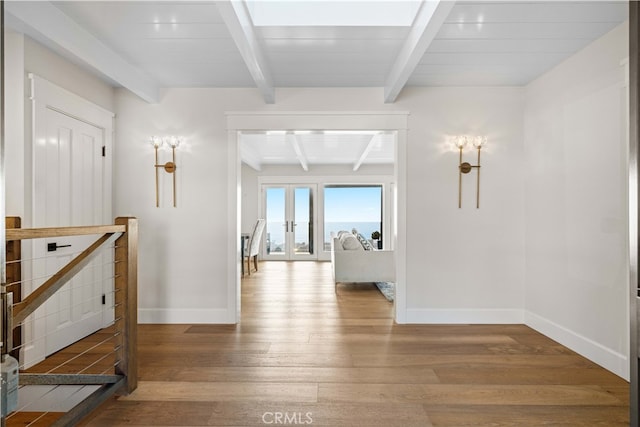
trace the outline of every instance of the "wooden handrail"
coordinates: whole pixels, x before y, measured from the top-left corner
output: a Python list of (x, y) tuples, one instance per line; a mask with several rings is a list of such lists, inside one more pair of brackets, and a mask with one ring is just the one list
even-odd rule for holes
[(40, 228), (22, 229), (6, 229), (6, 240), (10, 241), (44, 238), (59, 237), (100, 234), (113, 233), (122, 233), (126, 231), (126, 226), (122, 225), (102, 225), (98, 226), (87, 226), (65, 227)]
[(44, 283), (27, 296), (23, 301), (15, 305), (13, 311), (13, 320), (16, 325), (22, 322), (80, 271), (94, 259), (99, 253), (99, 249), (109, 245), (116, 241), (123, 233), (107, 233), (95, 242), (52, 276)]

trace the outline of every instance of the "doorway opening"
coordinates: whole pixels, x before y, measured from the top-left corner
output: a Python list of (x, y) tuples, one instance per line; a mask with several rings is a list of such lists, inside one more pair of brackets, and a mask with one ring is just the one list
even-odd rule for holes
[[(402, 171), (406, 170), (407, 112), (387, 113), (227, 113), (230, 149), (229, 160), (236, 177), (230, 190), (230, 228), (237, 230), (236, 238), (229, 238), (229, 248), (235, 248), (236, 258), (229, 263), (230, 278), (228, 299), (232, 321), (240, 321), (240, 274), (241, 234), (260, 217), (275, 224), (264, 234), (263, 251), (265, 257), (289, 257), (304, 256), (321, 261), (329, 261), (331, 253), (325, 250), (324, 192), (343, 187), (377, 187), (384, 202), (380, 218), (375, 219), (384, 229), (384, 247), (394, 250), (396, 277), (395, 320), (403, 324), (407, 306), (404, 293), (405, 263), (405, 199), (406, 177)], [(259, 157), (248, 155), (242, 138), (256, 139), (258, 134), (263, 138), (280, 139), (279, 150), (293, 149), (294, 163), (275, 166)], [(336, 136), (342, 137), (346, 135), (367, 139), (356, 160), (341, 164), (319, 164), (315, 161), (317, 152), (338, 154), (345, 159), (348, 146), (336, 143)], [(393, 162), (387, 167), (373, 160), (368, 164), (367, 157), (374, 159), (381, 152), (375, 148), (381, 137), (394, 140), (390, 146)], [(322, 136), (333, 145), (333, 150), (326, 151), (317, 141)], [(270, 213), (265, 199), (270, 200), (279, 200), (279, 208)], [(311, 135), (317, 142), (307, 146), (299, 135)], [(265, 216), (277, 217), (277, 221), (269, 221)], [(286, 193), (293, 194), (288, 203)], [(310, 201), (301, 192), (312, 196)], [(257, 185), (248, 185), (254, 179)], [(298, 184), (308, 185), (306, 190)], [(267, 196), (262, 197), (263, 188)]]

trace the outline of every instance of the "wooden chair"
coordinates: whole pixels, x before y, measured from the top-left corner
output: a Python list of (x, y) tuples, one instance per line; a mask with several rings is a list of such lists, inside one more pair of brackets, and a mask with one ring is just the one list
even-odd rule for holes
[(255, 226), (253, 231), (248, 241), (247, 248), (245, 252), (246, 259), (247, 265), (247, 271), (249, 276), (251, 272), (250, 260), (252, 256), (254, 260), (255, 271), (258, 271), (258, 267), (257, 258), (259, 252), (261, 239), (265, 226), (265, 219), (258, 219)]

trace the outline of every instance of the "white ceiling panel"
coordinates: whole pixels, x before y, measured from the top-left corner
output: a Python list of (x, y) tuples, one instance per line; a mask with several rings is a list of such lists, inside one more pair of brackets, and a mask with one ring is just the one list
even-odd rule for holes
[(230, 37), (214, 3), (123, 1), (105, 2), (83, 1), (69, 1), (67, 2), (53, 2), (57, 7), (77, 22), (86, 27), (94, 34), (106, 40), (114, 39), (141, 38), (175, 38)]
[(532, 23), (528, 22), (522, 23), (498, 23), (485, 22), (481, 23), (444, 23), (436, 39), (528, 39), (537, 38), (546, 39), (569, 38), (592, 40), (612, 29), (614, 25), (608, 22), (566, 23)]
[(478, 53), (467, 53), (463, 55), (455, 53), (426, 53), (418, 66), (443, 65), (476, 66), (480, 67), (490, 65), (499, 65), (526, 64), (533, 65), (543, 63), (558, 62), (566, 57), (563, 53), (487, 53), (482, 54)]
[(356, 39), (290, 39), (272, 38), (261, 40), (262, 46), (272, 54), (295, 54), (312, 52), (325, 54), (354, 53), (365, 55), (373, 54), (391, 56), (396, 54), (404, 39), (392, 38), (364, 39), (360, 38)]
[(521, 23), (529, 23), (552, 22), (560, 23), (605, 22), (618, 23), (627, 19), (628, 9), (628, 3), (624, 1), (533, 1), (508, 2), (508, 1), (487, 2), (474, 1), (468, 2), (457, 2), (447, 20), (448, 23), (480, 22), (503, 23), (512, 23), (516, 20)]
[(293, 59), (284, 56), (279, 60), (273, 62), (272, 71), (286, 73), (296, 68), (316, 73), (324, 73), (341, 72), (344, 74), (357, 74), (371, 72), (375, 73), (382, 72), (384, 73), (388, 67), (387, 62), (380, 60), (376, 62), (375, 58), (367, 59), (354, 58), (347, 55), (342, 54), (337, 56), (329, 56), (321, 57), (309, 55), (301, 55)]
[(211, 40), (204, 39), (200, 40), (137, 40), (131, 41), (121, 50), (129, 56), (135, 58), (135, 61), (141, 63), (157, 61), (165, 59), (173, 61), (185, 61), (204, 58), (214, 58), (218, 60), (234, 60), (241, 58), (232, 40), (226, 39), (221, 39)]
[(121, 23), (111, 28), (114, 33), (110, 39), (115, 40), (163, 39), (173, 40), (178, 39), (207, 39), (228, 38), (229, 34), (225, 25), (216, 23), (142, 23), (131, 25), (125, 23)]
[(560, 53), (565, 54), (574, 52), (583, 47), (585, 43), (584, 39), (438, 39), (433, 41), (429, 49), (429, 54), (438, 53), (452, 53), (463, 54), (472, 53), (479, 54), (502, 53)]
[(139, 23), (174, 22), (206, 23), (210, 22), (223, 23), (222, 19), (217, 12), (217, 8), (214, 2), (193, 1), (83, 1), (73, 0), (71, 1), (57, 1), (51, 2), (78, 22), (87, 22), (96, 20), (103, 23), (106, 28), (121, 23), (135, 24)]
[(409, 29), (405, 27), (257, 27), (256, 32), (261, 39), (361, 39), (397, 39), (404, 40), (409, 33)]
[(306, 75), (302, 75), (298, 73), (287, 74), (281, 73), (275, 77), (274, 82), (278, 87), (381, 87), (384, 83), (384, 76), (377, 75), (351, 74), (332, 73), (329, 75), (319, 72), (317, 73), (310, 73)]
[(338, 62), (348, 61), (348, 62), (365, 64), (378, 63), (389, 63), (389, 55), (391, 51), (388, 49), (373, 49), (369, 52), (364, 52), (356, 50), (352, 51), (346, 51), (344, 50), (331, 52), (323, 51), (318, 51), (313, 47), (304, 51), (300, 51), (293, 54), (293, 52), (275, 52), (269, 51), (269, 60), (275, 64), (283, 62), (331, 61)]

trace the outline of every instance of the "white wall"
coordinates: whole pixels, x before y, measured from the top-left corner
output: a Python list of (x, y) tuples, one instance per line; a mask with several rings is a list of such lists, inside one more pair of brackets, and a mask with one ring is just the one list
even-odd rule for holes
[[(408, 153), (407, 262), (407, 300), (409, 321), (425, 322), (522, 323), (524, 255), (524, 235), (522, 227), (524, 202), (522, 191), (523, 175), (519, 164), (522, 160), (522, 122), (523, 94), (521, 88), (439, 88), (421, 89), (409, 88), (404, 91), (399, 102), (403, 108), (411, 111)], [(463, 176), (463, 208), (458, 210), (458, 152), (446, 143), (445, 136), (459, 133), (487, 135), (488, 145), (483, 151), (480, 210), (475, 208), (475, 172)], [(475, 164), (475, 154), (470, 150), (464, 152), (464, 160)]]
[(627, 189), (626, 91), (622, 61), (628, 54), (628, 24), (623, 24), (526, 87), (525, 124), (526, 217), (526, 260), (525, 279), (527, 323), (622, 376), (628, 379), (628, 306)]
[[(517, 164), (522, 158), (522, 90), (518, 88), (407, 88), (395, 105), (384, 104), (382, 90), (378, 88), (294, 88), (277, 90), (275, 105), (265, 105), (255, 89), (168, 89), (159, 104), (149, 105), (124, 90), (117, 90), (117, 145), (115, 162), (115, 215), (131, 214), (140, 218), (140, 320), (150, 322), (231, 321), (226, 310), (227, 265), (232, 259), (224, 243), (232, 230), (227, 230), (227, 138), (224, 111), (410, 111), (408, 149), (408, 253), (407, 304), (411, 321), (508, 322), (522, 321), (524, 255), (522, 173)], [(155, 207), (154, 192), (153, 151), (145, 142), (149, 135), (180, 134), (186, 136), (186, 147), (178, 152), (178, 208)], [(465, 177), (465, 206), (460, 211), (457, 206), (457, 154), (446, 142), (446, 135), (474, 132), (487, 134), (490, 142), (483, 159), (482, 208), (477, 211), (473, 205), (473, 176)], [(163, 176), (164, 186), (169, 176)]]
[[(133, 215), (139, 218), (139, 318), (141, 322), (230, 322), (226, 306), (227, 266), (231, 255), (227, 253), (227, 235), (235, 231), (227, 229), (227, 139), (224, 110), (242, 107), (257, 108), (263, 104), (258, 92), (250, 89), (168, 89), (159, 104), (148, 104), (128, 91), (121, 89), (116, 92), (116, 127), (117, 131), (114, 168), (114, 215)], [(147, 142), (151, 135), (178, 135), (185, 138), (177, 153), (177, 208), (172, 208), (170, 191), (171, 176), (161, 170), (161, 208), (155, 207), (155, 174), (153, 149)], [(168, 152), (161, 151), (160, 163), (166, 162)]]

